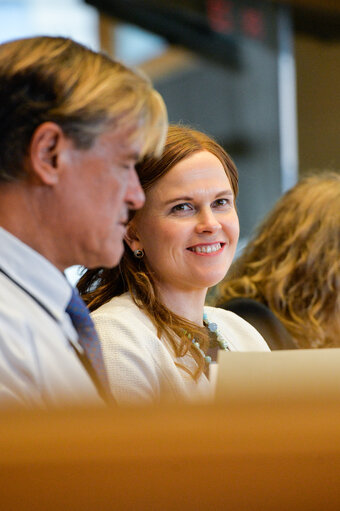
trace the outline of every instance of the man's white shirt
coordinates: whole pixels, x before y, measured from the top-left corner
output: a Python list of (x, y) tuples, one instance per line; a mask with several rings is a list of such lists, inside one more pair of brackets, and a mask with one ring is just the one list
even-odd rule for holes
[(78, 336), (65, 309), (71, 297), (72, 289), (65, 276), (44, 257), (0, 227), (0, 407), (12, 404), (19, 404), (30, 407), (34, 406), (47, 407), (88, 403), (101, 405), (101, 400), (93, 383), (77, 355), (75, 350), (81, 351), (78, 341)]

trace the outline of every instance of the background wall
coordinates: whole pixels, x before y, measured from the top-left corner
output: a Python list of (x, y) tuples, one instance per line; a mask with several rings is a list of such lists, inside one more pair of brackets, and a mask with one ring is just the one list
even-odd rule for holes
[[(114, 19), (101, 16), (96, 8), (80, 0), (0, 0), (0, 41), (41, 34), (69, 36), (95, 49), (103, 49), (130, 64), (143, 67), (153, 80), (156, 87), (163, 95), (168, 106), (170, 121), (188, 123), (211, 134), (228, 150), (238, 166), (240, 175), (240, 194), (238, 202), (242, 238), (240, 247), (266, 213), (285, 189), (293, 184), (295, 179), (311, 170), (333, 169), (340, 170), (340, 151), (339, 136), (340, 114), (340, 34), (336, 35), (333, 27), (330, 41), (325, 39), (327, 32), (323, 23), (322, 34), (318, 33), (319, 24), (315, 23), (315, 36), (290, 31), (292, 27), (287, 26), (277, 33), (274, 20), (272, 33), (278, 36), (270, 44), (244, 37), (238, 39), (237, 65), (224, 64), (172, 44), (158, 35)], [(295, 5), (323, 7), (326, 11), (335, 8), (336, 0), (307, 2), (298, 0)], [(222, 0), (217, 4), (225, 7), (230, 3)], [(243, 1), (236, 4), (240, 10)], [(296, 136), (296, 119), (299, 132)], [(284, 96), (289, 102), (281, 102)], [(230, 49), (226, 42), (226, 52)]]
[(340, 172), (340, 41), (326, 41), (297, 34), (295, 38), (295, 47), (297, 87), (298, 131), (299, 165), (301, 175), (311, 170), (322, 169), (336, 169)]

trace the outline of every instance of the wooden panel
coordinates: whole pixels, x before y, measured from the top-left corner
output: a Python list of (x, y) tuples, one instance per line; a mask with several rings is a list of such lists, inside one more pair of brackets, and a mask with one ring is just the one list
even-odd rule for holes
[(196, 407), (168, 407), (110, 411), (102, 410), (83, 410), (50, 414), (20, 413), (3, 414), (0, 426), (0, 490), (2, 509), (26, 511), (95, 510), (194, 510), (217, 509), (262, 511), (340, 509), (340, 411), (338, 406), (329, 405), (269, 407), (253, 403), (246, 407), (227, 407), (223, 405)]

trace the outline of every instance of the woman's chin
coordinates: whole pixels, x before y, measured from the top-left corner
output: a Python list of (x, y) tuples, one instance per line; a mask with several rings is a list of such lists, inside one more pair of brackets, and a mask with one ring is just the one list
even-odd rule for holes
[(221, 273), (217, 273), (213, 275), (204, 275), (195, 282), (200, 283), (202, 288), (209, 288), (213, 287), (221, 282), (224, 278), (226, 274), (227, 273), (222, 272)]

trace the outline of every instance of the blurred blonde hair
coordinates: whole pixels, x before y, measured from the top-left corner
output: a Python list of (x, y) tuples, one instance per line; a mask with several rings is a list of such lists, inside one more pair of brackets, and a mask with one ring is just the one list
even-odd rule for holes
[(158, 92), (154, 90), (148, 78), (139, 72), (111, 59), (103, 54), (91, 50), (67, 38), (42, 36), (13, 41), (0, 45), (0, 100), (2, 107), (0, 115), (0, 180), (7, 181), (16, 179), (22, 175), (22, 163), (34, 131), (43, 122), (50, 121), (58, 123), (79, 148), (89, 148), (97, 135), (109, 129), (132, 128), (131, 138), (142, 138), (142, 157), (146, 155), (160, 155), (163, 147), (167, 129), (167, 115), (164, 103)]
[(300, 348), (314, 348), (340, 346), (340, 174), (326, 172), (303, 179), (280, 199), (261, 225), (241, 256), (232, 266), (225, 281), (219, 286), (219, 304), (236, 297), (252, 298), (266, 304), (281, 321), (293, 337)]

